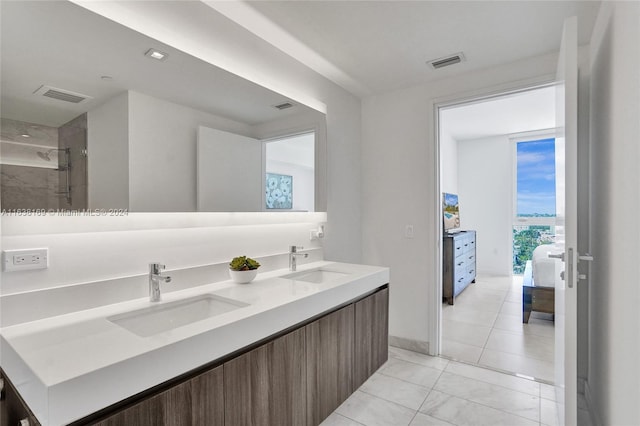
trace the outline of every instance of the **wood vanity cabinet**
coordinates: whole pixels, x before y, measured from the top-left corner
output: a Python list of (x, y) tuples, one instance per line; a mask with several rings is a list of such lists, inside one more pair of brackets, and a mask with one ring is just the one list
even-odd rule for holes
[(223, 371), (222, 365), (195, 377), (123, 409), (112, 415), (96, 423), (90, 423), (98, 426), (224, 426)]
[[(1, 369), (0, 371), (0, 378), (2, 385), (0, 392), (0, 426), (21, 426), (22, 424), (32, 426), (39, 426), (40, 424), (28, 407), (24, 402), (13, 385)], [(20, 423), (26, 421), (29, 423)]]
[(77, 421), (71, 425), (123, 426), (317, 426), (343, 402), (388, 359), (388, 286), (384, 286), (373, 293), (327, 313), (299, 324), (274, 336), (231, 355), (226, 359), (186, 374)]
[(359, 387), (388, 360), (388, 315), (389, 289), (385, 288), (355, 303), (355, 347), (354, 370), (354, 390)]
[(354, 392), (354, 371), (353, 367), (355, 348), (354, 341), (355, 329), (355, 308), (352, 304), (337, 311), (327, 315), (313, 322), (305, 327), (307, 355), (306, 360), (307, 400), (307, 425), (318, 425)]
[(306, 385), (305, 362), (305, 329), (301, 328), (246, 353), (224, 364), (224, 405), (225, 421), (227, 425), (242, 426), (297, 426), (304, 425), (306, 421)]

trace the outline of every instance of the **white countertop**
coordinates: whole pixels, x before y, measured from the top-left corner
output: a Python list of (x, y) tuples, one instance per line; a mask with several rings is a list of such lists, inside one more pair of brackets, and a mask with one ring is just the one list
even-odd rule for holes
[(348, 274), (323, 284), (315, 284), (282, 278), (291, 272), (284, 270), (260, 273), (251, 284), (236, 284), (228, 280), (165, 294), (161, 304), (210, 293), (250, 304), (239, 309), (151, 336), (141, 337), (109, 321), (106, 317), (158, 304), (144, 298), (1, 328), (3, 368), (43, 426), (63, 425), (215, 360), (366, 293), (389, 282), (389, 268), (322, 261), (300, 265), (298, 272), (323, 267)]

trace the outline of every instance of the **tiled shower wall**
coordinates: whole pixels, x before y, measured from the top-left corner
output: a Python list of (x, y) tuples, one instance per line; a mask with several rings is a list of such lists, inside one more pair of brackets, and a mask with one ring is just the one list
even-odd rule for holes
[[(87, 189), (86, 158), (83, 153), (86, 148), (86, 137), (87, 115), (83, 114), (58, 128), (3, 118), (0, 125), (3, 141), (34, 144), (28, 155), (37, 155), (38, 146), (42, 147), (42, 151), (46, 151), (50, 148), (71, 148), (71, 167), (70, 171), (71, 191), (71, 203), (67, 202), (65, 196), (58, 193), (64, 192), (66, 187), (66, 174), (64, 170), (33, 166), (2, 164), (0, 170), (1, 205), (4, 210), (25, 209), (68, 209), (85, 209), (87, 205)], [(61, 168), (66, 167), (64, 154), (61, 150), (58, 154), (58, 163)], [(30, 138), (23, 138), (23, 134), (29, 134)]]
[[(23, 209), (59, 209), (59, 197), (55, 194), (58, 190), (59, 184), (59, 172), (54, 169), (39, 167), (22, 166), (2, 164), (0, 168), (0, 177), (1, 205), (4, 210)], [(2, 140), (7, 141), (52, 147), (58, 147), (58, 128), (3, 118), (0, 123)], [(25, 134), (31, 135), (28, 139), (24, 138)], [(32, 155), (37, 155), (34, 149)]]

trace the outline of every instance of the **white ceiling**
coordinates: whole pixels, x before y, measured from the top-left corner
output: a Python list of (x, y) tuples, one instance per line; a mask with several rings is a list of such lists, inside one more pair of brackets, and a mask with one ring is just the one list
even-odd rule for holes
[[(3, 117), (33, 123), (57, 127), (126, 90), (133, 90), (250, 125), (266, 122), (309, 110), (305, 105), (279, 111), (271, 106), (292, 100), (257, 85), (66, 1), (6, 1), (2, 4), (1, 25), (1, 97)], [(32, 94), (41, 84), (93, 96), (92, 100), (78, 105)], [(201, 16), (215, 12), (201, 2), (185, 2), (181, 6), (183, 12)], [(170, 53), (168, 58), (164, 63), (149, 59), (143, 55), (151, 47)], [(110, 82), (100, 78), (105, 75), (113, 77)]]
[[(390, 1), (248, 1), (248, 5), (269, 21), (309, 48), (310, 53), (285, 43), (278, 44), (283, 38), (273, 38), (270, 42), (345, 88), (360, 96), (388, 91), (517, 60), (558, 51), (563, 21), (567, 17), (578, 15), (580, 44), (588, 44), (600, 1), (426, 1)], [(464, 52), (467, 62), (434, 71), (426, 65), (426, 61), (442, 57), (457, 52)], [(250, 22), (247, 13), (242, 11), (230, 17), (251, 30), (257, 21), (254, 16)], [(228, 2), (208, 1), (209, 5), (224, 13), (232, 8)], [(333, 72), (313, 58), (314, 52), (344, 73)]]
[(462, 105), (442, 110), (440, 115), (442, 132), (447, 133), (457, 141), (477, 139), (498, 135), (504, 135), (541, 130), (553, 129), (555, 125), (555, 87), (547, 87)]

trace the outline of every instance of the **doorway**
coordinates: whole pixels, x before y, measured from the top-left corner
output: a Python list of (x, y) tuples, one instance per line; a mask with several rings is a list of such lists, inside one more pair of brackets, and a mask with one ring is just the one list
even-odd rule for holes
[[(440, 107), (438, 111), (440, 153), (440, 192), (458, 195), (460, 226), (458, 230), (475, 232), (475, 262), (474, 281), (459, 290), (456, 296), (442, 304), (440, 310), (441, 334), (440, 354), (450, 358), (549, 382), (554, 380), (554, 323), (552, 314), (533, 312), (528, 323), (523, 323), (523, 271), (516, 264), (530, 260), (530, 251), (543, 239), (552, 240), (550, 233), (537, 228), (537, 221), (553, 220), (551, 213), (543, 207), (524, 216), (518, 213), (525, 200), (533, 203), (540, 194), (523, 192), (522, 182), (518, 193), (519, 179), (523, 174), (525, 160), (532, 169), (544, 172), (541, 161), (549, 159), (537, 152), (528, 152), (523, 144), (553, 138), (555, 122), (555, 91), (553, 86), (540, 86), (520, 91), (459, 102)], [(522, 237), (533, 233), (540, 236), (523, 253)], [(549, 174), (540, 173), (540, 180), (549, 180)]]
[(266, 211), (280, 210), (301, 211), (315, 211), (315, 147), (316, 135), (315, 131), (301, 133), (264, 141), (265, 187), (265, 200), (264, 204)]

